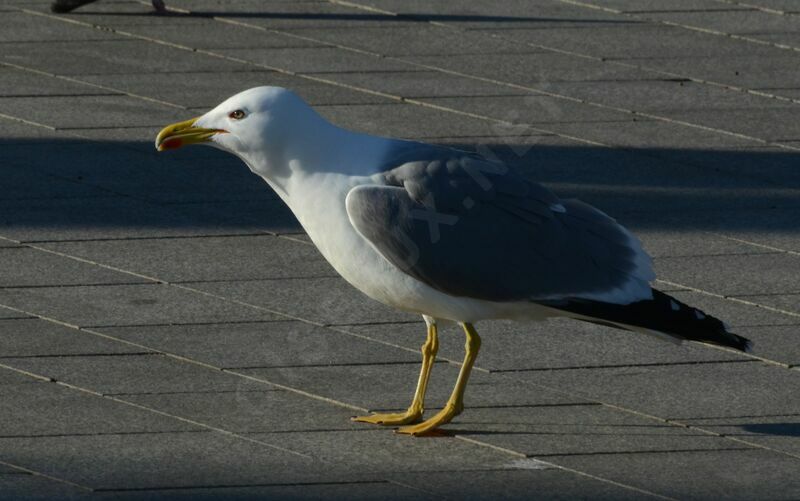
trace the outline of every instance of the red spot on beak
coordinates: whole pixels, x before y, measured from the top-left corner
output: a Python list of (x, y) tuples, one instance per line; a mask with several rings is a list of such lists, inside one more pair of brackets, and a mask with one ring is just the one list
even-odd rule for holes
[(179, 138), (169, 138), (161, 144), (162, 149), (175, 149), (181, 147), (183, 143), (181, 139)]

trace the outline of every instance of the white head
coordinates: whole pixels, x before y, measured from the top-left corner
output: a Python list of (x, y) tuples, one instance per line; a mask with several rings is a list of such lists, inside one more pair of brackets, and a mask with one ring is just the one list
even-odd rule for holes
[(188, 144), (209, 144), (239, 156), (254, 172), (266, 178), (282, 177), (289, 174), (290, 163), (300, 155), (313, 153), (315, 141), (336, 128), (321, 117), (297, 95), (285, 88), (264, 86), (246, 90), (229, 98), (213, 109), (199, 117), (165, 127), (156, 138), (156, 148), (160, 151), (179, 148)]

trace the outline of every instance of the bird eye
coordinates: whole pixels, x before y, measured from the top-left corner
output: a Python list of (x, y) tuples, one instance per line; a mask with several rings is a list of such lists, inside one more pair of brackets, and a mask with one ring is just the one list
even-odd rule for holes
[(234, 111), (233, 111), (228, 114), (229, 118), (236, 120), (239, 120), (245, 117), (245, 112), (241, 110), (236, 110)]

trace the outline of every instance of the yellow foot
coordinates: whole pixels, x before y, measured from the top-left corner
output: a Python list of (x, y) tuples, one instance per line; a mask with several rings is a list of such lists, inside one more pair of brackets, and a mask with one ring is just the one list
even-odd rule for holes
[(404, 426), (396, 430), (396, 433), (405, 434), (409, 434), (414, 436), (431, 435), (443, 435), (444, 433), (436, 428), (440, 426), (448, 423), (463, 410), (463, 407), (457, 408), (449, 403), (434, 416), (418, 424), (410, 426)]
[(409, 409), (404, 413), (392, 413), (382, 414), (378, 413), (366, 416), (354, 416), (351, 421), (390, 426), (397, 426), (418, 423), (422, 420), (423, 411), (413, 411)]

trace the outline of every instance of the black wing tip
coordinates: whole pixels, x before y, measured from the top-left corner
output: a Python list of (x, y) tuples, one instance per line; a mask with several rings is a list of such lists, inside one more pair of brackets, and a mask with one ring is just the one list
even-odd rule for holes
[(731, 346), (740, 351), (747, 353), (752, 353), (754, 344), (751, 340), (733, 333), (727, 333), (735, 339), (735, 343)]

